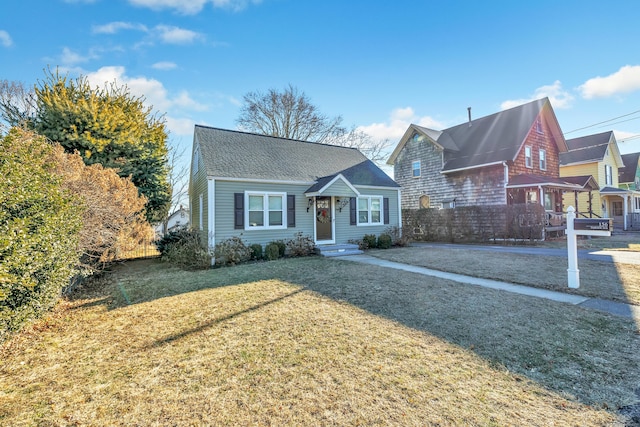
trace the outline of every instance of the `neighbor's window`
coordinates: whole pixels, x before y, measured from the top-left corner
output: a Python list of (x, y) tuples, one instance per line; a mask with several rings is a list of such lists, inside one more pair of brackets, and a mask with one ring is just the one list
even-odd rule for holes
[(545, 170), (547, 169), (546, 154), (546, 150), (542, 149), (540, 150), (539, 151), (539, 166), (540, 170)]
[(613, 179), (612, 166), (609, 165), (605, 165), (605, 184), (608, 185), (613, 185)]
[(246, 204), (247, 208), (246, 214), (247, 218), (247, 228), (251, 229), (258, 228), (285, 228), (285, 201), (286, 193), (258, 193), (252, 192), (245, 195), (247, 202)]
[(635, 211), (640, 211), (640, 197), (634, 197), (635, 207)]
[(415, 177), (420, 177), (421, 175), (421, 161), (415, 161), (413, 162), (412, 163), (412, 176)]
[(376, 196), (366, 196), (364, 197), (358, 197), (357, 201), (358, 215), (358, 225), (375, 225), (382, 224), (382, 197)]
[(538, 194), (537, 190), (527, 190), (526, 193), (526, 202), (531, 204), (535, 204), (538, 203)]
[(533, 167), (532, 158), (532, 150), (531, 146), (525, 146), (525, 165), (527, 168), (531, 168)]

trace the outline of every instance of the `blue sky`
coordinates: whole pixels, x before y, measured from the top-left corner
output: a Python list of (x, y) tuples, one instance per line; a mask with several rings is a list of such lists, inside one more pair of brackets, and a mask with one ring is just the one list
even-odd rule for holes
[(640, 1), (616, 1), (425, 1), (189, 0), (25, 0), (3, 2), (0, 15), (0, 79), (15, 80), (31, 85), (43, 78), (45, 67), (57, 67), (73, 76), (85, 74), (96, 84), (116, 80), (145, 98), (159, 112), (166, 115), (172, 145), (190, 147), (194, 123), (235, 130), (243, 95), (250, 91), (264, 91), (294, 85), (328, 116), (342, 115), (346, 126), (358, 126), (375, 138), (398, 141), (411, 122), (441, 130), (467, 120), (467, 106), (476, 118), (540, 97), (549, 96), (566, 138), (614, 130), (622, 153), (640, 151), (640, 25)]

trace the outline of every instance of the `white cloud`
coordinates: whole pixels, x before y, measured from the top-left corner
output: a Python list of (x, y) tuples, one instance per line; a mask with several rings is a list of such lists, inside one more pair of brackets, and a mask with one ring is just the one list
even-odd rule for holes
[(13, 45), (13, 41), (11, 37), (7, 31), (1, 30), (0, 31), (0, 44), (5, 47), (10, 47)]
[(616, 72), (605, 77), (596, 77), (588, 80), (578, 88), (585, 99), (608, 97), (618, 94), (629, 93), (640, 89), (640, 65), (633, 66), (627, 65), (622, 67)]
[(171, 116), (166, 116), (166, 125), (172, 136), (181, 135), (186, 135), (190, 136), (194, 134), (193, 133), (195, 122), (193, 119), (187, 118), (175, 118)]
[(128, 0), (131, 5), (149, 8), (155, 10), (172, 9), (182, 14), (191, 15), (199, 13), (207, 3), (211, 3), (212, 6), (216, 8), (222, 8), (235, 11), (240, 11), (247, 7), (250, 3), (257, 4), (261, 2), (261, 0)]
[(539, 87), (534, 92), (529, 98), (525, 98), (513, 100), (508, 100), (501, 103), (501, 109), (503, 110), (515, 107), (541, 98), (548, 97), (553, 107), (557, 109), (566, 109), (571, 107), (571, 102), (574, 98), (571, 94), (563, 89), (560, 81), (556, 80), (553, 84)]
[(126, 85), (132, 95), (145, 97), (145, 105), (150, 106), (161, 114), (167, 113), (165, 117), (168, 128), (172, 135), (191, 135), (193, 131), (194, 120), (189, 118), (178, 118), (174, 115), (179, 111), (206, 111), (209, 107), (192, 99), (186, 91), (182, 91), (176, 97), (171, 97), (168, 91), (160, 81), (142, 76), (134, 77), (127, 76), (125, 66), (106, 66), (94, 72), (85, 73), (90, 84), (101, 88), (108, 84), (115, 82), (119, 85)]
[(145, 25), (138, 23), (125, 22), (121, 21), (115, 21), (117, 22), (112, 22), (102, 25), (94, 25), (92, 28), (92, 32), (95, 34), (114, 34), (122, 30), (134, 30), (146, 32), (149, 31)]
[(161, 40), (166, 43), (171, 44), (186, 44), (191, 43), (196, 40), (203, 38), (202, 34), (192, 31), (173, 26), (162, 25), (158, 25), (154, 29)]
[(411, 107), (393, 109), (387, 121), (380, 123), (373, 123), (369, 125), (359, 126), (358, 130), (362, 131), (373, 137), (374, 139), (381, 140), (399, 141), (406, 131), (409, 125), (413, 123), (425, 127), (435, 129), (440, 129), (444, 127), (440, 122), (428, 116), (419, 117)]
[(97, 56), (93, 51), (86, 55), (83, 55), (72, 50), (67, 47), (64, 47), (62, 52), (60, 56), (60, 63), (64, 66), (73, 66), (77, 64), (86, 62), (97, 57)]
[(152, 65), (152, 68), (159, 70), (169, 70), (177, 68), (177, 64), (173, 62), (167, 61), (159, 61), (161, 62), (157, 62)]

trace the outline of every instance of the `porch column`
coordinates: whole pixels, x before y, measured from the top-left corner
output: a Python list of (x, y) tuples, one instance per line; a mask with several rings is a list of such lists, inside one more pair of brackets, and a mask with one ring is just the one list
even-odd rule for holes
[(592, 192), (590, 189), (589, 194), (589, 217), (591, 218), (593, 217), (592, 200)]
[(574, 194), (575, 204), (576, 209), (580, 208), (579, 207), (578, 202), (578, 191), (576, 190), (574, 190)]
[(628, 208), (627, 204), (628, 198), (627, 200), (628, 196), (626, 193), (623, 197), (623, 228), (625, 232), (627, 229), (627, 224)]
[(544, 190), (542, 186), (540, 186), (538, 187), (539, 191), (540, 203), (544, 208)]

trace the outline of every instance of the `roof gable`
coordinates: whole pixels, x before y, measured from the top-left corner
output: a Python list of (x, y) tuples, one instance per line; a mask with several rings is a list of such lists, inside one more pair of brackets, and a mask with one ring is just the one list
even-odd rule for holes
[(612, 130), (605, 132), (566, 140), (569, 152), (561, 153), (559, 158), (561, 167), (562, 166), (595, 162), (599, 162), (604, 160), (608, 149), (614, 160), (619, 167), (623, 165), (623, 161), (618, 149), (616, 140)]
[(640, 153), (630, 153), (621, 156), (624, 166), (619, 169), (619, 183), (634, 183), (636, 178), (638, 169), (640, 169), (639, 161), (640, 157)]
[(412, 124), (406, 132), (387, 163), (394, 164), (396, 159), (400, 152), (414, 132), (421, 133), (425, 138), (444, 151), (444, 160), (443, 173), (486, 166), (509, 161), (514, 161), (537, 119), (544, 120), (561, 152), (567, 150), (566, 144), (556, 117), (548, 98), (544, 98), (457, 125), (441, 131), (436, 131)]
[(242, 132), (196, 125), (194, 132), (194, 150), (199, 149), (203, 167), (209, 177), (314, 183), (320, 178), (342, 173), (353, 185), (368, 185), (384, 187), (400, 187), (391, 178), (361, 153), (357, 149)]

